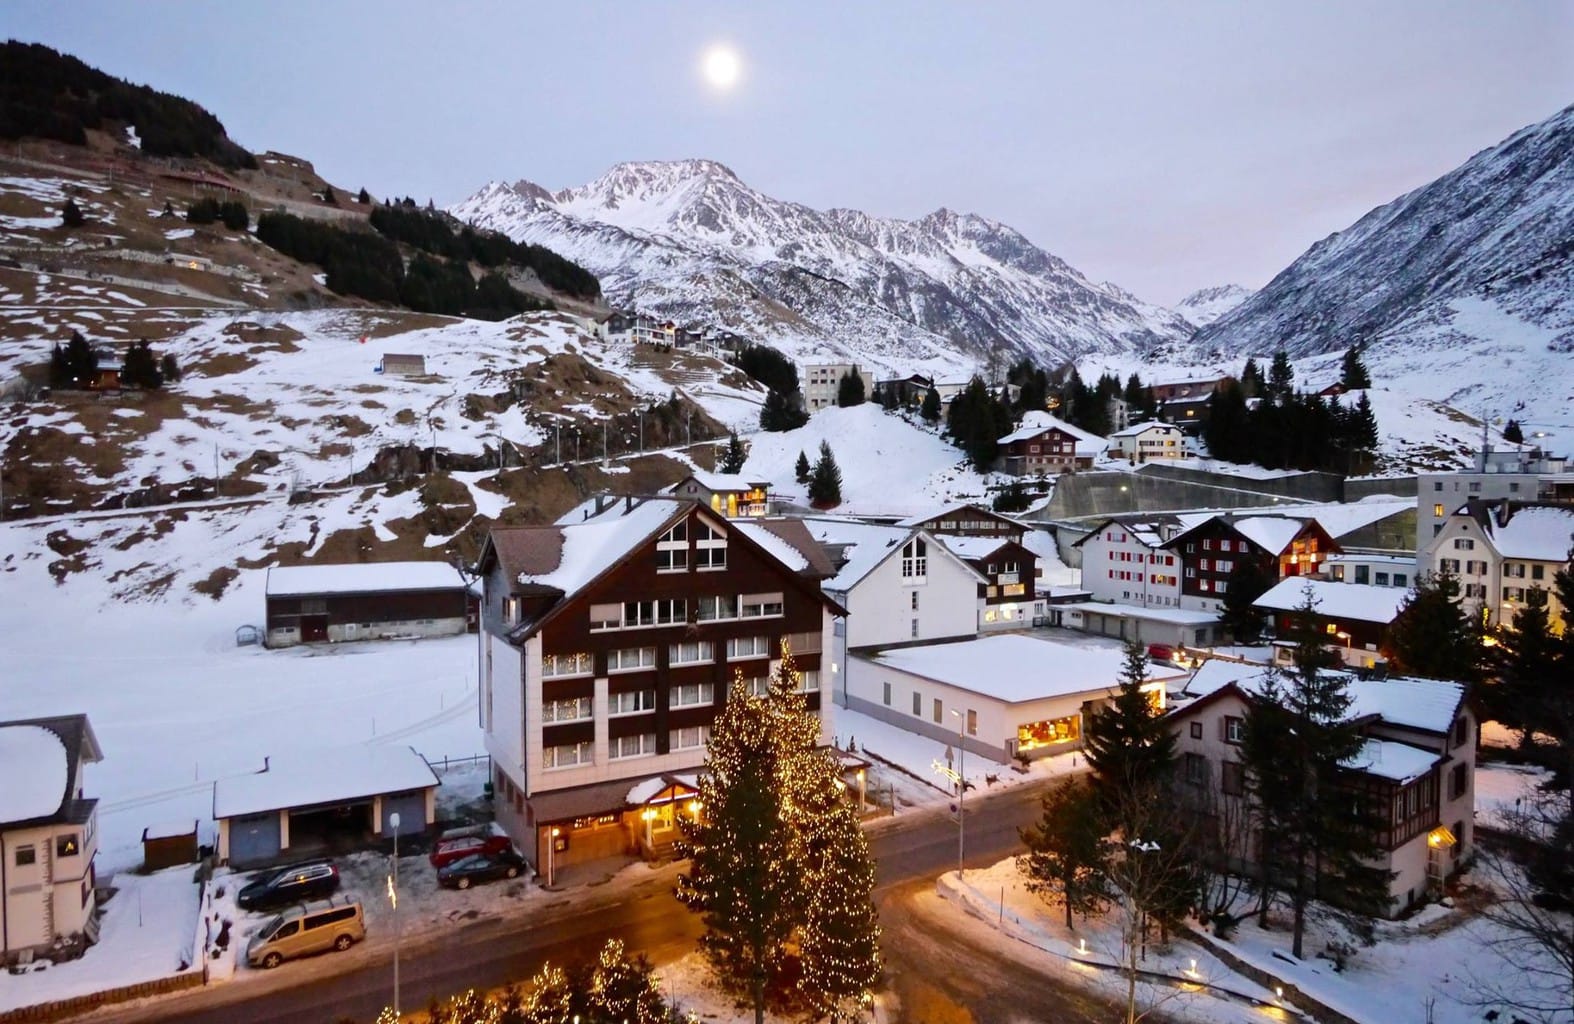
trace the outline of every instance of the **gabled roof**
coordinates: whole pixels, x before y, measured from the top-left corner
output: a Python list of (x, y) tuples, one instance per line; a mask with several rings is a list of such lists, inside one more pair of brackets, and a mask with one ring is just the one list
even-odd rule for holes
[(1027, 525), (1014, 518), (973, 503), (953, 503), (952, 504), (898, 521), (895, 525), (902, 527), (915, 528), (953, 513), (965, 511), (976, 514), (984, 518), (1007, 524), (1015, 529), (1022, 530), (1028, 529)]
[(267, 597), (282, 597), (465, 589), (466, 581), (452, 565), (444, 561), (331, 564), (268, 568), (265, 588)]
[(732, 527), (745, 534), (780, 560), (800, 574), (822, 579), (834, 574), (835, 570), (824, 550), (814, 539), (801, 519), (769, 518), (765, 519), (729, 520)]
[(1173, 514), (1135, 514), (1129, 515), (1108, 517), (1099, 521), (1090, 532), (1073, 543), (1072, 547), (1079, 547), (1098, 536), (1111, 525), (1120, 525), (1139, 543), (1151, 549), (1162, 547), (1164, 543), (1161, 534), (1163, 526), (1180, 526), (1181, 520)]
[(1002, 536), (992, 537), (940, 534), (935, 537), (941, 545), (962, 559), (969, 561), (977, 561), (985, 559), (1006, 546), (1023, 547), (1009, 537)]
[(1095, 456), (1104, 452), (1108, 447), (1107, 440), (1042, 411), (1032, 410), (1024, 414), (1021, 426), (1015, 431), (999, 439), (997, 443), (1003, 446), (1016, 441), (1024, 441), (1038, 436), (1051, 429), (1059, 430), (1075, 438), (1077, 454)]
[(1112, 433), (1108, 436), (1112, 438), (1123, 437), (1133, 437), (1145, 431), (1157, 428), (1171, 430), (1179, 432), (1180, 428), (1173, 424), (1158, 420), (1149, 420), (1141, 423), (1133, 424), (1121, 430)]
[(897, 555), (911, 538), (921, 538), (929, 545), (928, 556), (949, 559), (978, 583), (986, 583), (985, 578), (926, 531), (898, 526), (885, 526), (847, 520), (815, 519), (802, 522), (810, 534), (820, 545), (843, 547), (846, 560), (823, 584), (825, 589), (842, 593), (849, 591), (887, 560)]
[[(1345, 678), (1352, 701), (1347, 713), (1349, 719), (1374, 719), (1388, 725), (1445, 736), (1451, 729), (1465, 698), (1465, 686), (1456, 682), (1408, 677), (1395, 677), (1383, 680), (1363, 680), (1349, 672), (1321, 668), (1322, 675), (1337, 675)], [(1211, 659), (1205, 661), (1186, 685), (1183, 693), (1200, 698), (1178, 709), (1177, 714), (1188, 713), (1230, 689), (1247, 697), (1259, 696), (1269, 677), (1281, 671), (1264, 666)]]
[(71, 715), (0, 722), (0, 828), (28, 827), (68, 818), (73, 803), (74, 781), (82, 763), (95, 763), (102, 760), (102, 752), (86, 715)]
[(1294, 518), (1276, 515), (1249, 516), (1243, 517), (1230, 514), (1219, 514), (1210, 516), (1192, 525), (1163, 544), (1167, 548), (1173, 548), (1191, 535), (1219, 522), (1237, 534), (1276, 556), (1288, 549), (1292, 541), (1315, 520)]
[(738, 474), (730, 474), (696, 469), (667, 489), (667, 493), (679, 495), (681, 486), (691, 479), (710, 491), (723, 493), (753, 490), (768, 490), (771, 481), (756, 479)]
[(1526, 505), (1505, 501), (1496, 503), (1472, 502), (1460, 511), (1472, 515), (1481, 525), (1488, 541), (1501, 557), (1532, 561), (1559, 562), (1567, 561), (1574, 543), (1574, 509), (1566, 506)]
[(1315, 613), (1320, 616), (1388, 625), (1396, 618), (1408, 595), (1408, 591), (1402, 588), (1327, 581), (1303, 577), (1289, 577), (1274, 585), (1254, 602), (1255, 607), (1269, 611), (1294, 611), (1300, 607), (1309, 590), (1316, 606)]

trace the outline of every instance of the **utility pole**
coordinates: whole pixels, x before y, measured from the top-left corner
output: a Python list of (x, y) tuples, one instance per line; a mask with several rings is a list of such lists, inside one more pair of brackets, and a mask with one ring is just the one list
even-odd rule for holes
[(557, 420), (554, 424), (555, 456), (555, 462), (560, 466), (562, 462), (560, 436), (561, 438), (561, 422)]
[(220, 494), (220, 457), (219, 446), (215, 442), (214, 451), (214, 497), (218, 498)]
[(643, 455), (643, 409), (637, 410), (638, 434), (639, 432), (638, 447), (639, 454)]
[(964, 801), (966, 788), (964, 731), (965, 719), (961, 712), (953, 708), (950, 712), (958, 718), (958, 797), (957, 805), (958, 815), (958, 882), (962, 882), (964, 869), (965, 831)]

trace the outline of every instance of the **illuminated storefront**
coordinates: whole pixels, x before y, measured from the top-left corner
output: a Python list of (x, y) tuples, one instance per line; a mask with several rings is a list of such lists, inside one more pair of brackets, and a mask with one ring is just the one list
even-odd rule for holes
[(1077, 714), (1054, 719), (1044, 720), (1019, 725), (1017, 729), (1017, 750), (1024, 754), (1047, 747), (1055, 747), (1079, 742), (1081, 738), (1081, 715)]

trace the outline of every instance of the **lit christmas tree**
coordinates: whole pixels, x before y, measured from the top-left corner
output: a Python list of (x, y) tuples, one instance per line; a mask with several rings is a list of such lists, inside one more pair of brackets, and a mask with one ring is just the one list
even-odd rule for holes
[(813, 876), (806, 918), (800, 942), (802, 972), (799, 985), (814, 1010), (836, 1022), (864, 1019), (871, 1000), (871, 991), (882, 971), (878, 945), (880, 932), (871, 898), (875, 879), (874, 863), (855, 811), (843, 802), (822, 818), (821, 837), (825, 854)]

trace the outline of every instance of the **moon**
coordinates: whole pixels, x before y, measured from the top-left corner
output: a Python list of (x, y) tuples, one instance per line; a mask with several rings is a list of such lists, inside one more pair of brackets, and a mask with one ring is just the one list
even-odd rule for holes
[(724, 44), (717, 44), (710, 47), (702, 57), (702, 69), (705, 79), (718, 91), (726, 91), (733, 87), (740, 76), (742, 67), (739, 55), (733, 48)]

